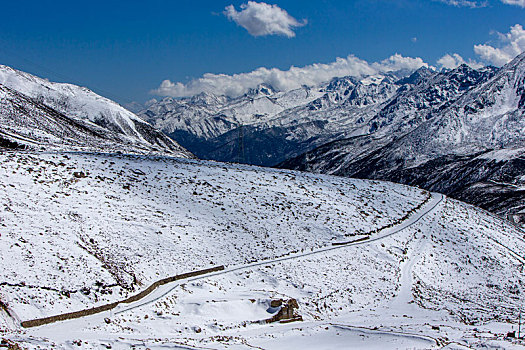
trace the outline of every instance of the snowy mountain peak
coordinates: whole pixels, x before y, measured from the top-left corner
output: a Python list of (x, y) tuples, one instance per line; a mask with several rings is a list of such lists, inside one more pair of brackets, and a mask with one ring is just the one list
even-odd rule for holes
[(479, 83), (486, 80), (495, 74), (496, 68), (494, 67), (487, 67), (484, 69), (475, 69), (465, 64), (462, 64), (456, 68), (445, 73), (446, 78), (453, 81), (457, 83), (458, 88), (462, 91), (466, 90)]
[(359, 82), (354, 78), (349, 76), (347, 77), (338, 77), (334, 78), (330, 81), (326, 87), (325, 91), (328, 92), (335, 92), (340, 91), (338, 92), (344, 91), (349, 88), (353, 87)]
[(426, 67), (421, 67), (410, 75), (401, 79), (396, 82), (399, 85), (412, 84), (414, 85), (429, 78), (431, 75), (435, 73), (434, 71)]
[[(227, 97), (222, 95), (220, 96), (214, 94), (210, 92), (202, 92), (190, 98), (189, 102), (195, 105), (200, 106), (208, 106), (219, 105), (225, 103), (228, 99)], [(172, 98), (171, 103), (173, 100)]]
[(520, 67), (520, 69), (525, 69), (525, 52), (523, 52), (515, 57), (512, 61), (507, 64), (507, 66), (511, 66)]
[(271, 86), (271, 85), (263, 83), (264, 84), (259, 84), (256, 88), (250, 89), (246, 95), (247, 96), (255, 97), (258, 96), (270, 96), (279, 91)]
[(501, 74), (512, 74), (512, 79), (516, 93), (519, 97), (520, 100), (519, 105), (520, 109), (525, 107), (525, 52), (518, 56), (508, 64), (502, 68)]
[(87, 120), (97, 123), (102, 118), (107, 122), (117, 125), (122, 129), (123, 133), (140, 137), (137, 133), (133, 125), (133, 121), (142, 121), (141, 119), (116, 103), (106, 98), (96, 94), (87, 88), (65, 83), (55, 83), (6, 66), (0, 66), (0, 84), (8, 87), (21, 93), (44, 103), (49, 106), (67, 114), (69, 116)]
[(383, 75), (372, 75), (374, 76), (369, 76), (361, 80), (360, 83), (364, 85), (378, 85), (382, 83), (384, 81), (386, 77)]

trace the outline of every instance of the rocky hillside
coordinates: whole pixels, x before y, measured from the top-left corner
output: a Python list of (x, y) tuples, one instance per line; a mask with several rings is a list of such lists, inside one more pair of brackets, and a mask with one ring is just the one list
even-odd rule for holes
[[(456, 99), (439, 101), (439, 97), (431, 99), (438, 102), (435, 107), (398, 114), (395, 110), (408, 110), (412, 105), (406, 95), (401, 96), (380, 114), (384, 119), (400, 120), (403, 115), (413, 115), (407, 119), (414, 124), (406, 128), (407, 123), (401, 122), (393, 127), (387, 126), (388, 134), (377, 133), (338, 141), (325, 145), (281, 164), (282, 167), (353, 177), (383, 179), (422, 187), (434, 191), (438, 191), (480, 206), (521, 223), (525, 221), (525, 54), (522, 54), (497, 72), (480, 79), (478, 74), (464, 66), (446, 74), (458, 74), (462, 71), (471, 73), (461, 75), (463, 84), (457, 87), (458, 91), (466, 86)], [(418, 91), (431, 89), (436, 92), (443, 92), (441, 85), (433, 83), (427, 86), (421, 81), (413, 90)]]

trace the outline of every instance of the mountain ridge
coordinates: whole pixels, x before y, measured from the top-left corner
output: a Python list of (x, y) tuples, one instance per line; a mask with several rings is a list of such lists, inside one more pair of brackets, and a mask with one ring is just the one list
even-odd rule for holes
[[(139, 115), (192, 151), (201, 158), (222, 161), (234, 161), (255, 165), (272, 166), (332, 141), (351, 137), (376, 133), (383, 130), (383, 135), (396, 126), (390, 125), (392, 115), (406, 113), (405, 122), (408, 128), (420, 121), (414, 120), (410, 109), (395, 110), (396, 106), (410, 106), (418, 111), (436, 109), (441, 103), (450, 102), (479, 82), (490, 77), (497, 69), (491, 66), (476, 70), (463, 64), (454, 70), (437, 72), (425, 67), (413, 72), (394, 72), (360, 78), (350, 77), (338, 77), (317, 86), (305, 87), (288, 91), (276, 91), (270, 87), (260, 87), (249, 94), (234, 98), (206, 93), (208, 104), (192, 102), (195, 97), (178, 99), (168, 98), (150, 104)], [(402, 123), (402, 117), (393, 120)], [(405, 99), (401, 104), (399, 99)]]
[(428, 118), (398, 138), (388, 138), (382, 143), (365, 136), (365, 142), (371, 142), (376, 147), (370, 147), (357, 158), (355, 154), (363, 149), (356, 140), (351, 139), (336, 141), (281, 163), (282, 167), (354, 177), (382, 179), (419, 186), (448, 194), (510, 218), (519, 223), (525, 223), (524, 176), (525, 125), (524, 110), (525, 54), (522, 54), (496, 72), (493, 76), (469, 89), (455, 100), (444, 104)]
[(0, 114), (0, 136), (6, 146), (53, 149), (99, 150), (146, 153), (163, 153), (185, 157), (194, 157), (188, 151), (135, 115), (114, 102), (94, 93), (89, 89), (71, 84), (55, 83), (9, 67), (0, 65), (0, 104), (2, 108)]

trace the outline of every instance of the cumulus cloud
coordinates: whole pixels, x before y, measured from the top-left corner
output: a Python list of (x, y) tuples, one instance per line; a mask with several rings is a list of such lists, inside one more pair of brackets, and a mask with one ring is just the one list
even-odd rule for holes
[(481, 63), (470, 59), (467, 61), (464, 60), (463, 57), (456, 53), (455, 53), (451, 55), (447, 54), (440, 58), (437, 62), (442, 68), (451, 69), (453, 69), (463, 64), (466, 64), (475, 69), (477, 69), (482, 67), (485, 66)]
[(402, 69), (415, 70), (422, 67), (429, 67), (429, 65), (422, 60), (422, 59), (418, 57), (414, 58), (410, 57), (405, 57), (401, 55), (396, 53), (396, 54), (380, 62), (374, 63), (371, 64), (371, 67), (375, 69), (377, 73), (382, 73), (400, 70)]
[(498, 45), (494, 46), (486, 44), (475, 45), (474, 50), (483, 60), (497, 66), (501, 66), (507, 63), (521, 53), (525, 51), (525, 31), (521, 25), (517, 24), (510, 28), (510, 32), (505, 34), (497, 33), (498, 37)]
[(254, 88), (261, 84), (268, 84), (279, 90), (283, 91), (298, 88), (304, 85), (312, 86), (329, 80), (335, 77), (351, 76), (358, 77), (406, 69), (414, 70), (428, 65), (420, 58), (404, 57), (398, 53), (382, 61), (371, 63), (351, 55), (346, 58), (337, 58), (334, 62), (327, 64), (318, 63), (302, 67), (292, 67), (286, 71), (275, 68), (259, 68), (251, 72), (231, 75), (208, 73), (187, 83), (173, 82), (166, 80), (161, 83), (160, 87), (152, 91), (154, 95), (176, 97), (186, 97), (205, 92), (234, 97), (246, 93), (249, 89)]
[(237, 11), (233, 5), (227, 6), (224, 11), (224, 15), (229, 19), (247, 30), (253, 36), (282, 35), (290, 38), (295, 36), (294, 28), (306, 25), (306, 20), (300, 22), (285, 11), (276, 5), (271, 5), (263, 2), (259, 3), (252, 1), (248, 1), (248, 4), (241, 4), (241, 10)]
[(501, 0), (502, 2), (506, 4), (520, 6), (525, 8), (525, 0)]

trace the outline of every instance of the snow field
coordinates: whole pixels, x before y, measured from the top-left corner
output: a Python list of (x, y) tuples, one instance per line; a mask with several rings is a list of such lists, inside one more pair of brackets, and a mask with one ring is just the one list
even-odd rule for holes
[[(394, 224), (428, 199), (428, 194), (417, 189), (385, 182), (356, 180), (218, 163), (118, 155), (9, 153), (1, 155), (0, 182), (2, 213), (0, 266), (7, 282), (24, 286), (1, 286), (0, 299), (21, 319), (35, 318), (118, 300), (160, 278), (214, 265), (240, 265), (320, 248)], [(384, 238), (315, 254), (164, 286), (156, 292), (153, 302), (127, 310), (124, 304), (109, 312), (82, 319), (61, 322), (18, 332), (10, 317), (3, 316), (4, 334), (30, 348), (98, 348), (110, 346), (114, 349), (145, 348), (281, 349), (288, 346), (312, 349), (344, 347), (396, 349), (462, 348), (486, 346), (518, 347), (504, 336), (516, 326), (517, 314), (524, 300), (522, 253), (525, 248), (522, 231), (474, 207), (447, 198), (419, 218), (404, 219), (413, 224), (388, 236), (382, 231), (371, 236)], [(296, 298), (304, 322), (288, 324), (263, 324), (256, 322), (270, 317), (277, 311), (268, 307), (271, 300)], [(59, 291), (86, 288), (90, 293), (72, 292), (68, 296)]]
[(71, 154), (6, 153), (1, 156), (0, 185), (2, 213), (1, 253), (0, 266), (3, 278), (2, 297), (22, 320), (69, 312), (121, 299), (161, 278), (210, 266), (238, 264), (262, 260), (325, 246), (393, 223), (429, 196), (420, 190), (384, 183), (311, 176), (298, 173), (160, 158)]

